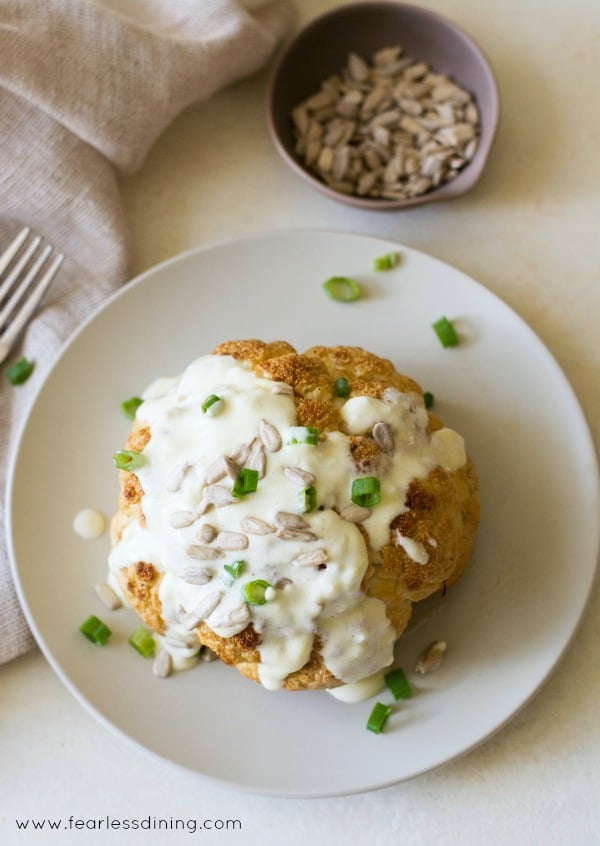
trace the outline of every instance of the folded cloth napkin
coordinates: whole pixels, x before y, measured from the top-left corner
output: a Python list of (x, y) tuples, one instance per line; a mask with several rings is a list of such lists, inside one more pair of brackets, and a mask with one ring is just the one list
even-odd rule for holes
[(128, 278), (128, 233), (119, 196), (116, 173), (131, 173), (140, 167), (154, 141), (182, 109), (257, 69), (266, 61), (291, 22), (290, 0), (27, 0), (0, 0), (0, 250), (23, 224), (28, 224), (66, 254), (66, 260), (41, 311), (26, 332), (17, 356), (24, 355), (35, 363), (34, 375), (23, 387), (12, 387), (0, 373), (0, 664), (23, 653), (34, 644), (12, 585), (6, 550), (5, 497), (7, 470), (21, 422), (56, 354), (73, 329), (111, 292)]

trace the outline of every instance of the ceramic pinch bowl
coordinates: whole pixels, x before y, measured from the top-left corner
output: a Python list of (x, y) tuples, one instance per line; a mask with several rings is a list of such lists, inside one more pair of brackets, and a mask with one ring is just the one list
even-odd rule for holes
[[(358, 2), (337, 7), (309, 22), (284, 49), (273, 71), (268, 91), (267, 112), (269, 130), (275, 146), (286, 163), (309, 184), (332, 199), (367, 210), (397, 210), (458, 197), (471, 189), (481, 176), (495, 137), (499, 115), (499, 100), (496, 82), (491, 67), (480, 49), (464, 31), (440, 15), (412, 5), (393, 2)], [(353, 191), (341, 190), (327, 183), (304, 163), (303, 157), (296, 149), (297, 140), (291, 115), (294, 108), (319, 91), (323, 81), (335, 74), (340, 74), (352, 52), (368, 62), (378, 50), (398, 45), (403, 46), (403, 55), (427, 64), (431, 72), (444, 75), (471, 94), (479, 113), (478, 140), (474, 155), (451, 179), (414, 196), (389, 198), (360, 195)], [(401, 105), (395, 103), (388, 108), (396, 108), (403, 114)], [(353, 136), (349, 145), (357, 143)]]

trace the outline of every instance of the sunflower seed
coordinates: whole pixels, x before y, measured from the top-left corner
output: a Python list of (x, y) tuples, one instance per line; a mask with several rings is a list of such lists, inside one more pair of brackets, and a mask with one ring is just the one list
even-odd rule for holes
[(181, 613), (179, 619), (183, 626), (190, 631), (196, 628), (200, 622), (207, 618), (214, 610), (223, 598), (220, 592), (215, 591), (207, 594), (203, 597), (193, 610), (188, 612), (181, 608)]
[(250, 452), (252, 442), (247, 442), (249, 443), (242, 444), (235, 453), (229, 456), (230, 460), (240, 467), (244, 466)]
[(204, 544), (208, 544), (212, 542), (216, 536), (217, 532), (216, 528), (209, 524), (204, 523), (198, 531), (196, 537)]
[(278, 528), (275, 535), (284, 540), (293, 540), (303, 542), (309, 542), (317, 540), (317, 536), (313, 533), (307, 530), (290, 528)]
[(326, 550), (322, 548), (319, 548), (300, 555), (293, 559), (291, 563), (296, 566), (316, 566), (318, 567), (326, 563), (328, 556)]
[(375, 442), (381, 451), (388, 455), (392, 455), (394, 451), (394, 436), (391, 427), (388, 422), (380, 421), (373, 426), (372, 435)]
[(236, 503), (236, 498), (232, 495), (231, 490), (223, 486), (214, 484), (206, 487), (203, 493), (203, 500), (208, 504), (213, 504), (218, 507)]
[(289, 395), (293, 396), (294, 392), (293, 387), (285, 383), (277, 383), (273, 385), (272, 390), (274, 394)]
[(177, 492), (181, 487), (185, 475), (190, 465), (188, 462), (184, 462), (177, 465), (166, 478), (165, 485), (166, 489), (171, 492)]
[(347, 521), (357, 523), (361, 522), (368, 518), (371, 514), (371, 509), (352, 504), (347, 506), (340, 512), (340, 516)]
[(188, 584), (199, 585), (207, 584), (213, 577), (213, 572), (206, 567), (194, 566), (187, 566), (183, 568), (182, 580)]
[(223, 479), (226, 474), (226, 472), (224, 456), (220, 456), (205, 468), (203, 475), (204, 482), (209, 485), (213, 484)]
[(446, 651), (447, 645), (445, 641), (434, 641), (422, 652), (415, 667), (415, 672), (419, 673), (423, 675), (435, 671), (440, 665)]
[(95, 585), (95, 590), (96, 594), (102, 603), (110, 610), (116, 610), (122, 606), (122, 603), (120, 599), (113, 589), (105, 582), (100, 582)]
[(171, 675), (172, 669), (172, 659), (170, 653), (165, 649), (160, 649), (155, 658), (153, 664), (153, 673), (156, 677), (164, 679)]
[(249, 534), (260, 535), (268, 534), (275, 531), (274, 527), (262, 520), (251, 516), (243, 518), (240, 522), (240, 527), (242, 531)]
[(279, 511), (275, 516), (274, 523), (277, 528), (304, 529), (309, 526), (308, 522), (301, 516), (293, 513)]
[(216, 618), (211, 620), (211, 628), (214, 630), (222, 627), (227, 628), (233, 626), (242, 626), (250, 621), (251, 617), (250, 610), (245, 603)]
[(277, 452), (282, 446), (282, 439), (280, 433), (274, 425), (265, 419), (261, 419), (259, 426), (259, 436), (265, 448), (270, 452)]
[(217, 535), (216, 542), (219, 548), (226, 551), (241, 550), (248, 547), (248, 538), (245, 534), (229, 531), (222, 531)]
[(316, 476), (312, 473), (301, 468), (292, 466), (285, 466), (283, 469), (284, 474), (289, 481), (300, 487), (305, 487), (313, 485), (316, 481)]
[(257, 438), (252, 447), (248, 458), (245, 465), (249, 469), (256, 470), (258, 473), (258, 478), (261, 479), (265, 477), (267, 464), (265, 451), (262, 442)]
[(197, 514), (191, 511), (184, 510), (173, 512), (168, 516), (169, 524), (174, 528), (184, 528), (191, 525), (197, 518)]
[(186, 547), (186, 553), (189, 557), (200, 560), (215, 560), (222, 557), (224, 553), (219, 548), (195, 544), (191, 544)]
[(210, 663), (215, 661), (218, 659), (218, 655), (212, 650), (208, 646), (203, 646), (200, 651), (200, 660), (205, 663)]

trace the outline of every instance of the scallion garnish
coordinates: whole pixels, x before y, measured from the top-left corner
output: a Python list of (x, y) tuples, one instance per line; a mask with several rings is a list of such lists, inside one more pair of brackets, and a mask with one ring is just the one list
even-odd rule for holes
[(271, 587), (267, 581), (263, 579), (258, 579), (246, 583), (243, 587), (242, 590), (246, 602), (251, 605), (264, 605), (267, 601), (267, 597), (266, 595), (267, 589)]
[(120, 450), (113, 455), (113, 460), (117, 469), (130, 471), (138, 468), (143, 465), (145, 460), (143, 455), (141, 453), (129, 450)]
[(79, 628), (80, 632), (91, 642), (98, 645), (104, 645), (108, 640), (113, 632), (95, 615), (91, 615), (83, 622)]
[(241, 498), (247, 494), (255, 492), (258, 486), (259, 474), (257, 470), (246, 468), (242, 468), (239, 472), (235, 481), (232, 487), (232, 495), (237, 498)]
[(453, 325), (447, 317), (442, 317), (434, 322), (432, 326), (436, 333), (441, 343), (445, 348), (455, 346), (459, 343), (459, 338)]
[(341, 302), (351, 302), (357, 300), (360, 296), (360, 288), (357, 282), (349, 277), (331, 277), (323, 283), (323, 288), (331, 299)]
[(385, 704), (378, 701), (373, 707), (367, 722), (366, 728), (371, 731), (377, 734), (381, 733), (384, 725), (391, 713), (391, 706)]
[(300, 494), (300, 499), (302, 511), (306, 513), (313, 511), (317, 508), (317, 504), (318, 500), (317, 495), (317, 491), (315, 487), (311, 485), (304, 488)]
[(8, 381), (15, 386), (20, 385), (27, 381), (33, 372), (34, 367), (34, 363), (23, 357), (8, 367), (6, 373)]
[(334, 387), (337, 396), (345, 398), (349, 396), (350, 392), (350, 388), (348, 380), (344, 377), (339, 377), (341, 378), (336, 379)]
[(433, 393), (429, 392), (424, 392), (423, 396), (425, 408), (429, 409), (433, 407), (435, 399)]
[(368, 508), (378, 504), (381, 500), (380, 481), (377, 477), (361, 477), (353, 480), (352, 484), (351, 495), (352, 502), (357, 505)]
[(143, 401), (140, 397), (134, 396), (129, 399), (122, 402), (121, 404), (121, 408), (125, 415), (131, 419), (135, 418), (136, 411), (143, 402)]
[(154, 653), (156, 644), (152, 633), (143, 626), (139, 625), (134, 631), (128, 640), (129, 644), (133, 647), (145, 658), (152, 656)]
[(392, 252), (378, 257), (373, 260), (373, 269), (376, 271), (383, 271), (392, 269), (398, 265), (400, 256), (398, 252)]
[(319, 429), (315, 427), (294, 426), (289, 428), (288, 437), (288, 444), (304, 444), (317, 445), (319, 437)]
[(209, 394), (201, 405), (201, 409), (203, 413), (209, 416), (213, 416), (221, 412), (224, 406), (224, 402), (222, 398), (215, 394)]
[(400, 667), (385, 674), (384, 678), (386, 685), (392, 694), (395, 700), (409, 698), (412, 694), (412, 688), (404, 672)]
[(239, 560), (229, 564), (225, 564), (224, 569), (231, 575), (233, 579), (237, 579), (241, 574), (245, 568), (246, 562), (243, 560)]

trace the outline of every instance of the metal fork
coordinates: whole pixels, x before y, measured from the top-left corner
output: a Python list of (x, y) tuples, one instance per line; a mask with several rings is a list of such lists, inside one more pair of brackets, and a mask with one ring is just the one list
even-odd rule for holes
[(31, 238), (31, 227), (24, 227), (0, 256), (0, 364), (6, 359), (18, 337), (37, 309), (63, 261), (64, 255), (59, 253), (50, 258), (54, 248), (48, 244), (42, 246), (42, 239), (39, 235)]

